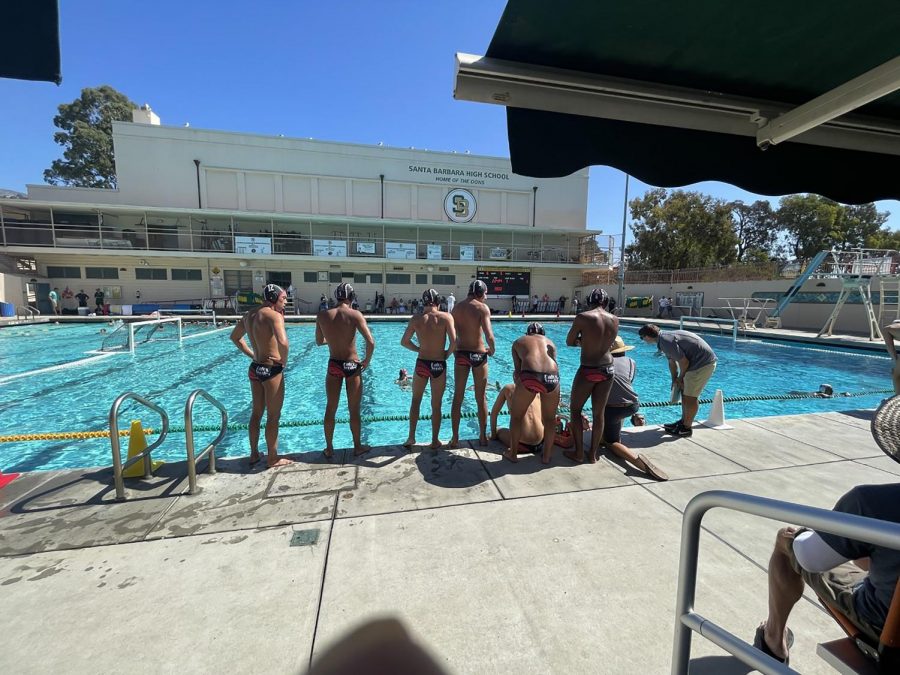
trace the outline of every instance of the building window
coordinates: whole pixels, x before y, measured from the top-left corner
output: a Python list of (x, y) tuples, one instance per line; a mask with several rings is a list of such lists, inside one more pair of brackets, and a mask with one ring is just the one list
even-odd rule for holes
[(343, 281), (341, 272), (329, 272), (329, 282), (339, 284)]
[(369, 283), (376, 284), (382, 284), (382, 273), (369, 273)]
[(424, 286), (428, 284), (428, 274), (416, 274), (416, 285)]
[(17, 271), (28, 272), (37, 272), (37, 267), (36, 262), (34, 258), (17, 258), (16, 263), (16, 267)]
[(448, 285), (455, 286), (456, 282), (455, 279), (455, 275), (439, 274), (432, 274), (432, 283), (437, 286), (438, 285)]
[(118, 279), (118, 268), (114, 267), (85, 267), (85, 278), (90, 279)]
[(81, 271), (80, 267), (58, 266), (47, 266), (47, 276), (51, 278), (64, 278), (81, 279)]
[(191, 269), (171, 268), (171, 279), (174, 281), (202, 281), (202, 271), (199, 269)]
[(248, 270), (224, 270), (225, 291), (226, 295), (235, 295), (241, 291), (252, 291), (253, 287), (252, 271)]
[(146, 268), (140, 267), (135, 269), (135, 276), (136, 280), (162, 280), (164, 281), (168, 279), (166, 268)]
[(410, 274), (390, 274), (390, 273), (386, 275), (388, 285), (389, 284), (403, 284), (408, 285), (410, 282)]
[(305, 283), (317, 283), (318, 280), (316, 272), (303, 272), (303, 279)]

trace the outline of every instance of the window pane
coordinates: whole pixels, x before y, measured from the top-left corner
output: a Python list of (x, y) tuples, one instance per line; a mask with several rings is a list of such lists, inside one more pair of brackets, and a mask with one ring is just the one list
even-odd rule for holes
[(47, 276), (51, 278), (68, 278), (81, 279), (81, 272), (80, 267), (58, 266), (47, 266)]
[(329, 282), (334, 283), (340, 284), (342, 281), (342, 276), (341, 272), (329, 272)]
[(428, 274), (416, 274), (416, 284), (424, 286), (428, 284)]
[(410, 274), (390, 274), (390, 273), (386, 275), (388, 284), (410, 284)]
[(317, 272), (303, 272), (303, 279), (305, 283), (317, 283)]
[(435, 285), (455, 285), (455, 275), (433, 274), (432, 277), (432, 283)]
[(226, 295), (234, 295), (241, 291), (252, 291), (253, 287), (252, 275), (252, 271), (248, 270), (224, 270), (224, 278)]
[(202, 272), (198, 269), (187, 269), (171, 268), (171, 276), (172, 280), (201, 281), (202, 279)]
[(382, 284), (382, 273), (370, 273), (369, 276), (369, 283), (376, 284)]
[(167, 270), (164, 268), (142, 268), (135, 268), (135, 278), (138, 280), (167, 280)]
[(118, 279), (118, 268), (112, 267), (85, 267), (85, 278), (92, 279)]

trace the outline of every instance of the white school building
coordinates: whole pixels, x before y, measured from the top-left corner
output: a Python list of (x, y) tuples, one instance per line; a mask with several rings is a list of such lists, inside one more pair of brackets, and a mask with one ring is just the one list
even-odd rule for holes
[[(152, 302), (197, 303), (253, 291), (259, 293), (265, 283), (292, 284), (300, 311), (316, 310), (320, 295), (329, 295), (341, 280), (353, 283), (363, 307), (378, 294), (409, 300), (428, 287), (461, 297), (474, 277), (488, 279), (493, 305), (506, 309), (509, 295), (571, 296), (586, 271), (608, 263), (612, 238), (586, 227), (588, 170), (558, 179), (536, 179), (513, 174), (506, 158), (163, 126), (147, 106), (134, 112), (134, 122), (115, 122), (113, 132), (118, 187), (113, 190), (29, 185), (27, 199), (0, 199), (0, 248), (6, 273), (0, 277), (0, 300), (19, 306), (34, 298), (40, 307), (49, 288), (92, 294), (101, 287), (112, 307)], [(64, 298), (64, 309), (74, 309), (74, 299)]]

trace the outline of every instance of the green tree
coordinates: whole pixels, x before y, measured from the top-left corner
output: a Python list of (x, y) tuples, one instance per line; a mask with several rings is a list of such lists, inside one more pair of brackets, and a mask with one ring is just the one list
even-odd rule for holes
[(61, 130), (54, 133), (54, 141), (65, 148), (62, 159), (53, 160), (50, 168), (44, 171), (44, 178), (48, 183), (83, 187), (116, 188), (116, 180), (112, 136), (112, 121), (131, 121), (134, 103), (111, 86), (105, 85), (99, 87), (83, 89), (79, 98), (68, 104), (61, 104), (54, 119), (54, 125)]
[(775, 256), (778, 236), (778, 228), (775, 213), (768, 201), (764, 200), (759, 200), (749, 205), (739, 200), (731, 203), (735, 235), (737, 239), (737, 261), (743, 263), (765, 262)]
[(636, 269), (679, 269), (730, 264), (736, 260), (737, 240), (734, 231), (730, 203), (697, 193), (678, 190), (668, 192), (664, 189), (655, 189), (629, 202), (633, 221), (631, 227), (635, 242), (625, 249), (629, 266)]

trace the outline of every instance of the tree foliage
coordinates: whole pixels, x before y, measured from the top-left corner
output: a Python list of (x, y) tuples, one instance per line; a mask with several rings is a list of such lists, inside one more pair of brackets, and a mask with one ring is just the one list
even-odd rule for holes
[(44, 178), (48, 183), (82, 187), (115, 188), (116, 182), (112, 135), (112, 121), (131, 121), (132, 109), (136, 107), (126, 96), (110, 86), (104, 85), (99, 87), (83, 89), (80, 96), (71, 103), (60, 105), (53, 124), (61, 131), (54, 132), (54, 141), (64, 147), (63, 158), (53, 161), (50, 168), (44, 171)]
[(732, 214), (737, 245), (736, 257), (738, 262), (743, 263), (763, 261), (772, 257), (777, 244), (778, 234), (775, 213), (768, 201), (760, 200), (748, 205), (738, 200), (732, 203)]
[(731, 263), (736, 260), (737, 238), (732, 227), (730, 204), (695, 192), (676, 191), (668, 192), (664, 189), (655, 189), (630, 202), (635, 243), (626, 249), (627, 257), (632, 268), (657, 269), (673, 269), (712, 266)]

